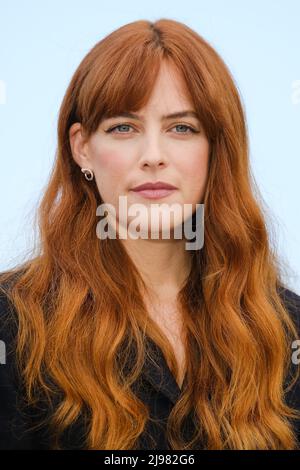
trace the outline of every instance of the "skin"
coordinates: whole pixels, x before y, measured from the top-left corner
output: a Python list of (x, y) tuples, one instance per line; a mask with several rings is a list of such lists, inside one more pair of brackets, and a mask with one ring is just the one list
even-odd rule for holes
[[(127, 206), (136, 203), (142, 203), (150, 211), (151, 203), (179, 203), (182, 208), (184, 204), (192, 204), (193, 212), (197, 204), (202, 202), (207, 181), (210, 146), (200, 121), (195, 117), (189, 116), (162, 120), (162, 116), (181, 111), (195, 110), (184, 81), (175, 68), (163, 62), (150, 98), (146, 106), (137, 113), (142, 119), (119, 117), (102, 120), (96, 132), (86, 141), (80, 123), (73, 124), (69, 131), (70, 143), (74, 160), (82, 168), (93, 169), (95, 181), (102, 199), (106, 203), (114, 204), (119, 222), (118, 204), (120, 195), (127, 196)], [(181, 387), (185, 372), (185, 353), (183, 343), (181, 313), (177, 301), (177, 295), (190, 271), (191, 267), (190, 251), (185, 248), (186, 238), (178, 239), (171, 236), (167, 239), (157, 239), (129, 238), (121, 240), (146, 283), (148, 291), (144, 293), (144, 299), (150, 316), (160, 327), (171, 343), (179, 368), (178, 385)], [(159, 180), (173, 185), (178, 189), (165, 198), (157, 200), (145, 199), (140, 195), (130, 191), (131, 188), (146, 182)], [(182, 215), (170, 220), (172, 229), (186, 218)], [(111, 133), (105, 132), (116, 125), (120, 126)], [(198, 132), (193, 133), (189, 128), (184, 126), (190, 126)], [(158, 231), (162, 229), (160, 224)]]
[[(106, 119), (101, 122), (97, 130), (88, 140), (84, 139), (80, 123), (73, 124), (69, 131), (70, 143), (74, 160), (82, 168), (92, 169), (100, 195), (103, 201), (114, 205), (118, 216), (119, 195), (126, 195), (128, 208), (132, 203), (144, 203), (149, 210), (151, 203), (177, 203), (181, 205), (202, 203), (207, 180), (210, 146), (200, 121), (195, 117), (189, 116), (162, 120), (161, 116), (180, 111), (195, 110), (184, 81), (175, 68), (169, 64), (163, 62), (150, 98), (146, 106), (137, 113), (143, 120), (124, 117)], [(152, 306), (156, 302), (160, 309), (174, 304), (174, 300), (191, 267), (189, 251), (185, 249), (185, 239), (133, 239), (129, 237), (125, 240), (121, 240), (148, 285)], [(172, 184), (178, 189), (165, 198), (157, 200), (146, 199), (129, 190), (139, 184), (159, 180)], [(120, 126), (111, 133), (104, 132), (116, 125)], [(171, 229), (184, 219), (176, 218)], [(198, 132), (194, 133), (185, 126), (190, 126)]]

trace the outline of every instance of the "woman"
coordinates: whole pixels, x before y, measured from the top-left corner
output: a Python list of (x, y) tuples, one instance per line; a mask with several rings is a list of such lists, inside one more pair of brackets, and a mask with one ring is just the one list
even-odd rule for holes
[[(1, 276), (1, 338), (6, 345), (6, 363), (2, 365), (1, 412), (4, 416), (1, 438), (1, 448), (149, 449), (294, 449), (299, 447), (300, 384), (294, 348), (299, 334), (300, 297), (284, 285), (278, 257), (271, 247), (262, 208), (250, 173), (246, 121), (237, 89), (228, 69), (216, 51), (202, 38), (187, 26), (173, 20), (161, 19), (153, 23), (142, 20), (128, 24), (113, 32), (93, 47), (76, 70), (62, 102), (58, 123), (58, 146), (54, 168), (39, 208), (40, 245), (30, 260)], [(186, 249), (186, 237), (175, 238), (175, 228), (185, 224), (189, 218), (177, 213), (170, 223), (170, 238), (163, 238), (164, 225), (154, 226), (156, 237), (120, 237), (120, 231), (132, 232), (119, 207), (120, 195), (126, 198), (128, 208), (136, 204), (147, 209), (140, 221), (148, 236), (150, 227), (147, 220), (154, 203), (166, 203), (165, 215), (173, 202), (182, 207), (190, 205), (194, 228), (197, 204), (204, 206), (204, 242), (200, 249)], [(108, 210), (109, 227), (117, 229), (117, 237), (98, 235), (96, 211), (104, 203), (115, 209), (116, 219)], [(137, 188), (147, 182), (149, 189)], [(163, 182), (159, 189), (152, 183)]]

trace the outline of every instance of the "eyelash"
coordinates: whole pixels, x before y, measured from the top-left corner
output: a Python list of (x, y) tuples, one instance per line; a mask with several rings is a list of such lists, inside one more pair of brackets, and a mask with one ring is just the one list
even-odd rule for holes
[[(132, 127), (131, 125), (127, 124), (121, 124), (114, 126), (110, 128), (106, 131), (104, 132), (109, 133), (113, 133), (113, 131), (117, 128), (121, 127), (122, 126)], [(188, 125), (180, 124), (178, 124), (175, 126), (172, 127), (176, 127), (180, 126), (188, 128), (192, 133), (196, 133), (199, 132), (195, 130), (195, 129)], [(190, 132), (179, 132), (179, 134), (187, 135)], [(125, 134), (129, 132), (120, 132), (120, 134), (124, 133)]]

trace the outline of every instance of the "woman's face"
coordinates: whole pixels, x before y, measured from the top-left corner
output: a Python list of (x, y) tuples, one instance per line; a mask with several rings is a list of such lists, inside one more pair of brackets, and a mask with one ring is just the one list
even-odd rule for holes
[[(138, 112), (136, 117), (118, 116), (102, 120), (96, 132), (86, 142), (82, 140), (79, 123), (74, 123), (70, 129), (70, 141), (74, 158), (81, 168), (88, 168), (93, 170), (96, 183), (103, 202), (112, 204), (116, 208), (117, 220), (119, 215), (119, 196), (127, 196), (127, 207), (135, 203), (143, 204), (148, 212), (152, 204), (178, 204), (183, 208), (185, 204), (193, 204), (193, 213), (197, 205), (202, 202), (207, 178), (209, 155), (209, 142), (197, 117), (192, 115), (183, 115), (179, 117), (164, 117), (178, 112), (195, 111), (182, 79), (175, 69), (163, 63), (150, 99), (145, 107)], [(158, 181), (168, 183), (176, 187), (168, 196), (157, 199), (151, 199), (137, 192), (133, 192), (132, 188), (145, 183)], [(184, 219), (176, 217), (170, 223), (171, 229)]]

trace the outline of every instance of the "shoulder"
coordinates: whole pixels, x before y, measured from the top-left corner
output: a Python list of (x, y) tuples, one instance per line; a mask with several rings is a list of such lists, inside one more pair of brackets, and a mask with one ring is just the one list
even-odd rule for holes
[(279, 294), (285, 306), (288, 311), (290, 316), (295, 324), (296, 328), (300, 337), (300, 295), (286, 287), (280, 287), (278, 291)]
[(278, 290), (279, 295), (283, 298), (285, 302), (290, 305), (296, 307), (300, 308), (300, 295), (295, 292), (292, 290), (286, 287), (280, 286)]
[(15, 355), (17, 327), (16, 320), (16, 312), (9, 297), (1, 284), (0, 289), (0, 419), (1, 423), (0, 434), (0, 449), (9, 449), (18, 443), (14, 441), (12, 427), (14, 426), (15, 420), (19, 419), (16, 406), (17, 402), (17, 395), (19, 387), (18, 375), (16, 368)]
[(0, 283), (0, 381), (1, 393), (4, 393), (4, 388), (12, 393), (15, 392), (19, 385), (19, 378), (16, 366), (16, 351), (18, 327), (18, 317), (17, 312), (10, 297), (8, 286), (7, 284)]
[(12, 300), (11, 291), (16, 282), (23, 271), (20, 269), (16, 271), (8, 271), (0, 272), (0, 340), (6, 341), (9, 346), (12, 342), (14, 346), (13, 340), (16, 338), (18, 330), (19, 316), (16, 308)]
[(26, 411), (23, 407), (23, 383), (16, 362), (16, 352), (18, 325), (18, 315), (9, 295), (7, 287), (0, 283), (0, 389), (0, 450), (15, 449), (48, 449), (48, 442), (44, 436), (42, 431), (32, 429), (34, 414), (31, 418), (31, 413), (36, 411), (30, 408)]
[(16, 335), (18, 326), (18, 318), (16, 310), (12, 302), (8, 292), (6, 288), (3, 284), (0, 284), (0, 340), (5, 343), (9, 346), (11, 342)]
[(18, 329), (18, 317), (17, 312), (7, 292), (3, 287), (3, 285), (0, 285), (0, 348), (1, 352), (0, 361), (0, 365), (3, 364), (4, 358), (3, 357), (4, 351), (6, 356), (11, 354), (14, 348)]
[[(296, 329), (297, 337), (293, 337), (291, 340), (291, 349), (292, 347), (291, 355), (292, 353), (291, 367), (292, 373), (299, 367), (300, 355), (300, 348), (299, 350), (300, 342), (300, 297), (297, 293), (290, 289), (286, 288), (281, 288), (279, 293), (284, 305), (288, 312), (289, 316), (293, 323)], [(298, 386), (298, 392), (300, 396), (300, 377), (299, 375)], [(299, 401), (299, 409), (300, 407), (300, 399)]]
[[(292, 384), (292, 387), (290, 388), (291, 379), (299, 372), (298, 370), (300, 362), (300, 351), (299, 347), (300, 333), (300, 297), (297, 293), (290, 289), (281, 287), (279, 293), (288, 312), (295, 325), (298, 334), (298, 338), (296, 342), (293, 340), (291, 344), (291, 350), (290, 369), (285, 381), (285, 386), (289, 385), (286, 391), (286, 400), (288, 405), (300, 411), (300, 376), (297, 376), (296, 382)], [(300, 444), (300, 419), (295, 423), (295, 427)]]

